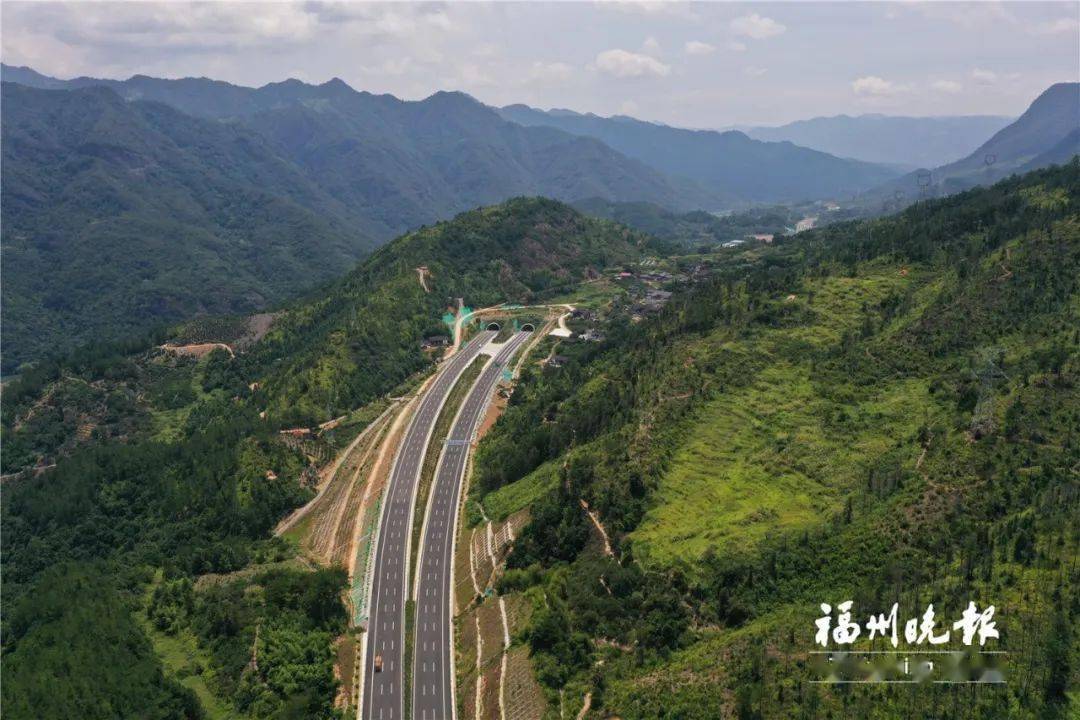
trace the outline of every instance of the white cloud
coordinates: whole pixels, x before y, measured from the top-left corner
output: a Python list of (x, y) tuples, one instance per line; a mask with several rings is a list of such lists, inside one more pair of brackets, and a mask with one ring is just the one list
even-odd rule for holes
[(638, 112), (639, 108), (639, 104), (632, 100), (624, 100), (620, 106), (620, 113), (626, 115), (632, 115)]
[(471, 63), (464, 63), (458, 69), (457, 77), (446, 84), (450, 87), (462, 87), (468, 89), (479, 87), (493, 86), (496, 82), (487, 72), (478, 65)]
[(561, 62), (553, 62), (549, 63), (537, 61), (532, 64), (530, 74), (531, 79), (537, 81), (554, 83), (566, 81), (572, 76), (574, 69), (571, 65)]
[(786, 31), (786, 27), (770, 18), (761, 16), (756, 13), (735, 18), (731, 22), (731, 28), (736, 34), (754, 39), (763, 39), (779, 35)]
[(765, 68), (753, 66), (748, 66), (743, 69), (743, 74), (749, 77), (760, 77), (766, 74), (769, 71)]
[(690, 19), (696, 19), (698, 15), (694, 12), (692, 3), (675, 0), (603, 0), (599, 4), (604, 7), (615, 9), (630, 13), (649, 15), (665, 15)]
[(596, 58), (596, 65), (598, 69), (605, 73), (618, 78), (627, 78), (640, 77), (648, 75), (659, 76), (666, 76), (670, 73), (671, 67), (652, 57), (619, 49), (611, 49), (598, 54)]
[(686, 54), (699, 56), (711, 54), (715, 51), (716, 47), (708, 43), (695, 40), (687, 41), (684, 47)]
[(654, 56), (660, 54), (661, 50), (660, 44), (655, 37), (650, 36), (643, 42), (642, 49), (647, 53)]
[(930, 86), (935, 90), (949, 94), (956, 94), (962, 91), (963, 87), (961, 83), (951, 80), (937, 80)]
[(852, 89), (856, 95), (860, 95), (880, 97), (891, 96), (909, 90), (908, 86), (900, 85), (877, 76), (864, 76), (858, 78), (851, 83)]
[(998, 81), (998, 75), (992, 71), (976, 68), (971, 71), (971, 78), (976, 82), (983, 85), (992, 85)]
[[(463, 91), (473, 95), (477, 90), (490, 89), (496, 85), (496, 79), (486, 71), (486, 66), (482, 67), (474, 63), (466, 62), (455, 66), (445, 66), (446, 74), (438, 78), (435, 90), (448, 89)], [(432, 73), (432, 68), (427, 70)]]
[(493, 43), (483, 43), (475, 46), (471, 51), (471, 55), (476, 58), (483, 58), (488, 59), (496, 57), (499, 53), (499, 47)]
[(746, 51), (747, 47), (745, 43), (737, 41), (732, 41), (726, 44), (727, 49), (733, 52), (742, 52)]
[(427, 22), (440, 29), (446, 31), (450, 30), (454, 28), (454, 24), (446, 13), (442, 11), (439, 11), (428, 14), (426, 17)]
[(367, 75), (396, 77), (408, 74), (414, 69), (414, 64), (409, 56), (398, 58), (389, 58), (380, 64), (376, 65), (369, 65), (361, 66), (360, 69)]
[(949, 22), (967, 31), (974, 31), (1014, 26), (1019, 22), (1011, 7), (1006, 7), (1006, 3), (996, 2), (955, 3), (950, 2), (927, 2), (923, 3), (904, 3), (893, 7), (913, 10), (927, 20)]
[(1054, 21), (1041, 23), (1033, 26), (1030, 30), (1031, 34), (1042, 35), (1051, 35), (1065, 33), (1071, 33), (1075, 34), (1080, 32), (1080, 22), (1075, 18), (1064, 17)]

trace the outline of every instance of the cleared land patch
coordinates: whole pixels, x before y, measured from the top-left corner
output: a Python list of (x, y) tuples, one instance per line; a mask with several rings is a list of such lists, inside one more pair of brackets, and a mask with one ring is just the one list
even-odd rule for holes
[(661, 481), (652, 506), (633, 536), (639, 558), (660, 565), (694, 561), (708, 550), (749, 550), (768, 534), (798, 530), (820, 523), (840, 508), (848, 491), (864, 478), (870, 464), (905, 438), (912, 438), (912, 465), (918, 457), (913, 439), (926, 415), (930, 401), (924, 380), (895, 378), (874, 386), (825, 391), (815, 379), (814, 352), (834, 345), (845, 331), (857, 329), (865, 308), (911, 280), (889, 267), (864, 279), (835, 278), (812, 284), (813, 297), (809, 304), (811, 322), (800, 327), (762, 330), (734, 344), (747, 355), (768, 355), (773, 361), (742, 386), (733, 388), (700, 409)]

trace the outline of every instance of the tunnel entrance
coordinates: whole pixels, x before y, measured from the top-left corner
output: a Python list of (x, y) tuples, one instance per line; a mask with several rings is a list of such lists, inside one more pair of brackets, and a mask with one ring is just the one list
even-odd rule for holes
[(498, 331), (501, 329), (499, 324), (495, 322), (492, 322), (487, 325), (486, 329), (489, 331)]
[(526, 332), (531, 332), (535, 330), (534, 325), (530, 323), (526, 323), (521, 326), (521, 331)]

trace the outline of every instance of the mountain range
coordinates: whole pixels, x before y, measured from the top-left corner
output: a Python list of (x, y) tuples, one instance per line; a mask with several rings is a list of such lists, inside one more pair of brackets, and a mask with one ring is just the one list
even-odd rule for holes
[(931, 117), (909, 117), (867, 114), (858, 116), (841, 115), (808, 119), (773, 127), (740, 126), (732, 129), (741, 130), (754, 139), (773, 142), (786, 141), (841, 157), (911, 168), (939, 165), (947, 161), (959, 159), (974, 151), (981, 143), (1016, 119), (1011, 117), (987, 115)]
[(254, 313), (346, 272), (360, 257), (397, 234), (470, 208), (521, 195), (574, 199), (597, 196), (618, 200), (649, 199), (668, 207), (708, 207), (715, 202), (711, 194), (668, 177), (593, 140), (546, 128), (527, 128), (505, 121), (480, 103), (460, 93), (440, 93), (418, 103), (353, 91), (339, 81), (316, 87), (292, 81), (254, 90), (208, 81), (164, 81), (138, 77), (123, 83), (47, 81), (5, 68), (5, 73), (50, 89), (3, 82), (2, 221), (4, 372), (49, 353), (66, 351), (93, 340), (117, 338), (198, 314)]
[(124, 81), (81, 78), (64, 81), (45, 77), (27, 68), (3, 67), (3, 79), (45, 89), (109, 88), (127, 101), (159, 101), (194, 117), (242, 125), (261, 134), (281, 156), (295, 163), (314, 181), (365, 219), (362, 229), (383, 242), (409, 229), (469, 208), (519, 195), (543, 195), (568, 201), (597, 195), (615, 200), (646, 199), (685, 209), (710, 207), (721, 202), (713, 193), (676, 182), (594, 140), (542, 128), (527, 128), (502, 120), (497, 113), (462, 92), (439, 92), (422, 101), (405, 101), (392, 96), (355, 91), (338, 78), (316, 86), (292, 79), (251, 89), (205, 78), (172, 80), (138, 75)]
[(1080, 83), (1056, 83), (1040, 94), (1020, 117), (993, 135), (968, 155), (956, 161), (927, 169), (920, 169), (888, 182), (866, 194), (870, 200), (892, 197), (909, 200), (927, 196), (952, 194), (978, 185), (987, 185), (1016, 173), (1021, 173), (1055, 164), (1063, 164), (1080, 152)]
[(563, 110), (542, 111), (523, 105), (509, 105), (498, 110), (503, 117), (523, 125), (552, 127), (578, 135), (597, 138), (614, 149), (675, 177), (687, 178), (725, 197), (741, 203), (766, 203), (838, 198), (881, 183), (897, 175), (897, 170), (885, 166), (845, 159), (785, 142), (763, 142), (738, 131), (687, 130), (616, 115), (609, 118)]
[[(396, 235), (465, 210), (517, 196), (544, 196), (564, 200), (646, 201), (678, 211), (719, 208), (764, 197), (812, 195), (871, 186), (892, 172), (779, 143), (763, 143), (732, 133), (719, 144), (736, 149), (721, 162), (736, 182), (716, 182), (648, 164), (640, 152), (625, 153), (597, 138), (545, 126), (513, 122), (463, 93), (440, 92), (416, 103), (354, 90), (338, 79), (314, 86), (293, 79), (253, 89), (207, 79), (165, 80), (138, 75), (123, 81), (86, 78), (59, 81), (26, 68), (3, 67), (3, 229), (5, 372), (51, 352), (63, 352), (92, 340), (120, 337), (197, 314), (256, 312), (345, 272), (356, 260)], [(759, 169), (800, 179), (780, 182)]]
[[(24, 363), (95, 340), (117, 338), (198, 314), (249, 313), (264, 310), (346, 272), (359, 259), (394, 236), (465, 210), (519, 196), (544, 196), (569, 202), (638, 203), (677, 213), (792, 201), (917, 196), (918, 172), (901, 177), (896, 168), (839, 157), (786, 142), (765, 142), (741, 132), (690, 131), (624, 117), (604, 118), (565, 111), (544, 112), (521, 105), (493, 109), (460, 92), (440, 92), (418, 102), (357, 91), (338, 79), (314, 86), (293, 79), (252, 89), (203, 78), (168, 80), (138, 75), (126, 80), (54, 79), (27, 68), (3, 67), (3, 271), (4, 373)], [(945, 192), (1070, 158), (1077, 146), (1076, 85), (1057, 85), (971, 156), (934, 172), (935, 192)], [(678, 233), (700, 234), (697, 219)], [(997, 161), (988, 172), (982, 160), (992, 155)]]

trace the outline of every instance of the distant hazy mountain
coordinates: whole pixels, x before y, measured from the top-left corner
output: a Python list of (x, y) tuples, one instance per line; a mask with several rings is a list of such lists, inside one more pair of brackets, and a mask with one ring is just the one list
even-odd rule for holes
[(499, 110), (503, 117), (526, 126), (548, 126), (576, 134), (598, 138), (614, 149), (671, 175), (688, 178), (715, 192), (746, 202), (773, 202), (835, 198), (867, 189), (899, 174), (897, 170), (878, 165), (842, 158), (785, 142), (762, 142), (737, 131), (722, 132), (680, 129), (621, 116), (608, 118), (562, 110), (542, 111), (523, 105), (510, 105)]
[(1019, 168), (1019, 172), (1026, 172), (1051, 165), (1060, 165), (1068, 162), (1074, 157), (1080, 153), (1080, 128), (1076, 128), (1055, 145)]
[(963, 159), (933, 169), (916, 171), (884, 184), (869, 193), (871, 197), (894, 195), (909, 200), (929, 194), (945, 194), (995, 182), (1010, 175), (1066, 162), (1080, 151), (1080, 83), (1058, 83), (1045, 90), (1018, 119), (1001, 130)]
[(751, 127), (739, 128), (752, 138), (768, 141), (786, 141), (839, 156), (871, 162), (913, 167), (926, 167), (940, 165), (966, 156), (995, 133), (1010, 123), (1014, 118), (998, 116), (912, 117), (900, 117), (868, 114), (855, 117), (844, 115), (803, 120), (776, 127)]

